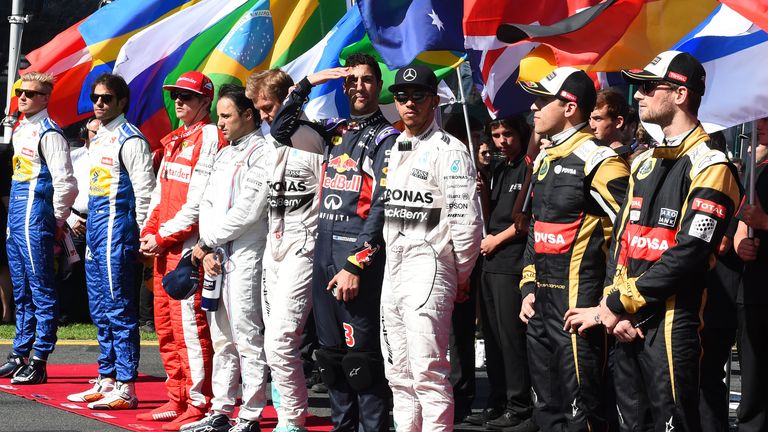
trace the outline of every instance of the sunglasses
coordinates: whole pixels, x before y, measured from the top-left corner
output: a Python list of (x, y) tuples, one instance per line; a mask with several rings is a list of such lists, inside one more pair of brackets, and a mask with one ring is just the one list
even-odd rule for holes
[(176, 91), (171, 91), (170, 94), (171, 100), (175, 100), (179, 99), (184, 102), (192, 100), (193, 98), (197, 97), (197, 95), (193, 93)]
[(41, 92), (33, 90), (18, 88), (20, 89), (15, 89), (15, 95), (16, 97), (20, 97), (25, 94), (27, 98), (33, 98), (37, 96), (43, 95), (47, 95), (48, 93)]
[(416, 91), (412, 93), (400, 92), (394, 93), (393, 96), (396, 101), (401, 104), (405, 104), (410, 100), (417, 104), (426, 101), (427, 97), (433, 94), (423, 91)]
[(91, 93), (90, 95), (90, 99), (94, 104), (98, 102), (100, 98), (105, 104), (110, 104), (113, 100), (114, 99), (114, 95), (110, 94), (101, 94)]
[(672, 86), (668, 83), (664, 81), (658, 80), (654, 80), (650, 81), (644, 81), (638, 86), (643, 93), (648, 94), (652, 92), (658, 88), (658, 87), (663, 86), (668, 89), (672, 89)]

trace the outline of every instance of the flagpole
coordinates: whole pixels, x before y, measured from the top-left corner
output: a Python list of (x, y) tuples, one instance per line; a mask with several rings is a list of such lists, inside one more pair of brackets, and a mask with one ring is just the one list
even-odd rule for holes
[(470, 122), (468, 112), (466, 99), (463, 87), (463, 78), (460, 70), (463, 63), (461, 63), (456, 69), (458, 80), (458, 85), (461, 99), (461, 103), (464, 117), (468, 143), (470, 151), (472, 156), (472, 160), (476, 170), (478, 169), (476, 161), (477, 155), (474, 140), (473, 142), (470, 126)]
[[(23, 0), (13, 0), (12, 5), (12, 12), (8, 19), (10, 26), (8, 69), (6, 103), (5, 116), (10, 115), (11, 95), (16, 79), (19, 57), (19, 53), (23, 28), (24, 23), (28, 22), (29, 16), (22, 15), (23, 11)], [(2, 143), (6, 144), (10, 143), (13, 124), (3, 123), (3, 130)]]
[[(754, 205), (755, 201), (756, 167), (756, 154), (757, 140), (756, 121), (751, 121), (751, 137), (750, 141), (751, 155), (749, 159), (749, 172), (748, 197), (748, 201), (750, 205)], [(754, 229), (750, 226), (748, 226), (748, 238), (754, 238)]]

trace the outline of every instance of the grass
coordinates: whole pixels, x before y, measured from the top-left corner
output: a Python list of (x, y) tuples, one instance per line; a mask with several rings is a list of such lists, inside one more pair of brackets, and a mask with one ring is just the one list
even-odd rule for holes
[[(57, 334), (59, 340), (96, 340), (96, 329), (94, 325), (90, 324), (69, 324), (65, 326), (59, 326)], [(0, 325), (0, 339), (12, 339), (15, 334), (15, 327), (11, 324)], [(150, 333), (140, 332), (141, 341), (157, 341), (156, 333)]]

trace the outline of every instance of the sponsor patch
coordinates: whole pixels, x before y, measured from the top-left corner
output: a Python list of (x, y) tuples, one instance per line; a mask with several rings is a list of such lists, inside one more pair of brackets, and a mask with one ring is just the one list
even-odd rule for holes
[(177, 181), (184, 183), (189, 183), (191, 179), (192, 172), (192, 168), (188, 165), (172, 162), (166, 164), (164, 172), (165, 178)]
[(641, 214), (640, 210), (630, 210), (629, 216), (629, 220), (632, 222), (636, 222), (640, 220), (640, 216)]
[(428, 176), (428, 172), (427, 171), (415, 168), (412, 168), (411, 173), (412, 176), (423, 180), (427, 180)]
[(563, 173), (573, 175), (577, 175), (577, 171), (575, 169), (571, 168), (564, 167), (559, 165), (556, 165), (553, 169), (554, 173), (559, 175), (559, 174)]
[(628, 257), (629, 258), (654, 262), (659, 260), (664, 252), (676, 244), (675, 236), (676, 230), (668, 228), (656, 227), (655, 228), (638, 225), (631, 225), (626, 228), (621, 240), (621, 249), (619, 263), (625, 264)]
[(692, 210), (696, 211), (700, 211), (711, 214), (721, 219), (724, 219), (726, 215), (726, 210), (724, 206), (709, 200), (704, 199), (700, 198), (695, 198), (692, 204)]
[(329, 189), (341, 191), (350, 191), (355, 192), (359, 191), (362, 184), (362, 176), (358, 175), (354, 175), (349, 179), (344, 175), (337, 173), (332, 179), (328, 177), (323, 177), (323, 182), (322, 187), (325, 189)]
[(536, 253), (557, 254), (565, 253), (570, 250), (576, 236), (581, 219), (575, 221), (570, 223), (551, 223), (536, 221), (534, 224), (534, 238), (535, 242), (534, 247)]
[(633, 197), (632, 200), (631, 205), (631, 209), (640, 209), (642, 208), (643, 198), (641, 197)]
[(700, 214), (696, 214), (691, 224), (688, 234), (701, 239), (708, 243), (712, 240), (717, 224), (716, 220), (708, 216)]
[(339, 173), (343, 173), (347, 171), (351, 171), (358, 172), (358, 163), (353, 159), (346, 153), (345, 153), (333, 158), (328, 161), (328, 166), (333, 168)]
[(577, 97), (571, 93), (565, 90), (561, 90), (560, 95), (560, 96), (573, 102), (575, 102), (577, 101)]
[(659, 217), (658, 224), (669, 227), (675, 227), (678, 215), (678, 211), (676, 210), (665, 208), (661, 208)]
[(668, 77), (679, 81), (683, 83), (687, 82), (688, 78), (687, 76), (681, 74), (676, 72), (671, 71), (668, 73)]

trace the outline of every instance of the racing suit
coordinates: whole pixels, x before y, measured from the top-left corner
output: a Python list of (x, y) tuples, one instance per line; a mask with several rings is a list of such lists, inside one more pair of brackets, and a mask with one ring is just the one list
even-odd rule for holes
[(393, 416), (397, 430), (453, 430), (453, 394), (449, 379), (450, 365), (447, 356), (452, 312), (458, 286), (467, 284), (478, 254), (482, 236), (481, 210), (475, 184), (475, 171), (465, 145), (433, 124), (419, 137), (399, 136), (390, 156), (385, 203), (385, 221), (383, 231), (387, 249), (381, 301), (381, 343), (386, 375), (393, 393)]
[(34, 347), (36, 358), (45, 360), (55, 347), (58, 315), (58, 298), (55, 285), (53, 249), (56, 228), (63, 226), (78, 192), (72, 168), (68, 145), (61, 130), (48, 116), (47, 109), (36, 114), (22, 119), (13, 134), (13, 173), (9, 204), (6, 247), (16, 306), (16, 329), (13, 345), (13, 352), (26, 358)]
[(153, 193), (150, 205), (151, 211), (140, 236), (154, 235), (156, 242), (164, 251), (154, 259), (154, 321), (161, 355), (168, 378), (165, 383), (169, 399), (179, 405), (182, 410), (187, 403), (205, 411), (211, 394), (211, 372), (213, 351), (206, 317), (200, 306), (201, 291), (185, 300), (172, 300), (162, 287), (162, 279), (165, 274), (175, 269), (184, 251), (190, 249), (197, 241), (199, 203), (208, 180), (217, 151), (226, 144), (226, 140), (216, 126), (207, 117), (195, 124), (175, 130), (161, 140), (164, 151), (163, 159), (158, 173), (158, 183)]
[(617, 391), (617, 399), (624, 430), (646, 426), (659, 430), (700, 431), (699, 402), (699, 363), (701, 352), (699, 332), (703, 324), (700, 318), (706, 298), (707, 274), (715, 262), (715, 252), (740, 201), (740, 188), (737, 174), (724, 153), (709, 146), (707, 135), (700, 125), (683, 135), (666, 141), (660, 146), (639, 156), (633, 163), (627, 198), (621, 209), (610, 254), (610, 262), (606, 282), (606, 305), (615, 314), (630, 314), (631, 320), (644, 331), (645, 338), (618, 344), (615, 354), (616, 362), (615, 378), (617, 389), (636, 388), (635, 392)]
[(91, 160), (91, 180), (86, 241), (86, 269), (89, 303), (92, 319), (97, 328), (97, 337), (99, 344), (98, 371), (101, 376), (114, 377), (121, 382), (130, 382), (136, 380), (139, 357), (139, 340), (136, 295), (137, 260), (139, 243), (139, 225), (144, 222), (155, 182), (149, 145), (138, 129), (120, 115), (109, 123), (100, 127), (89, 148)]
[(267, 244), (263, 262), (262, 303), (265, 325), (265, 336), (264, 347), (273, 383), (281, 398), (277, 410), (279, 421), (278, 426), (303, 426), (308, 410), (307, 392), (299, 349), (301, 335), (312, 306), (311, 277), (320, 197), (320, 176), (322, 171), (323, 149), (323, 137), (309, 125), (302, 125), (290, 136), (291, 147), (274, 141), (274, 150), (270, 149), (273, 163), (267, 176), (268, 192), (268, 229)]
[[(386, 187), (386, 167), (390, 151), (398, 133), (378, 110), (371, 115), (350, 121), (342, 136), (335, 135), (327, 140), (317, 238), (312, 279), (313, 307), (320, 349), (315, 353), (329, 391), (334, 428), (338, 431), (358, 431), (358, 422), (362, 422), (364, 431), (388, 430), (388, 388), (384, 378), (379, 339), (379, 318), (381, 289), (384, 267), (382, 228), (384, 219), (382, 195)], [(304, 78), (285, 102), (273, 125), (272, 134), (278, 138), (289, 134), (299, 118), (312, 86)], [(358, 297), (350, 301), (337, 301), (334, 292), (326, 289), (330, 281), (342, 268), (360, 277)], [(366, 371), (346, 376), (359, 365)], [(337, 119), (331, 119), (324, 122), (328, 129)]]
[(606, 250), (618, 210), (626, 191), (628, 166), (612, 149), (596, 144), (591, 130), (582, 124), (553, 136), (553, 146), (543, 149), (534, 163), (532, 212), (521, 283), (522, 297), (535, 292), (534, 315), (529, 321), (527, 331), (528, 362), (535, 394), (534, 417), (541, 430), (607, 430), (609, 407), (604, 403), (603, 390), (606, 367), (607, 340), (604, 330), (600, 328), (589, 330), (584, 337), (563, 330), (565, 313), (569, 308), (597, 306), (602, 295), (606, 268)]
[(266, 383), (267, 367), (264, 349), (264, 327), (261, 308), (261, 276), (267, 229), (267, 216), (265, 210), (267, 188), (266, 184), (267, 160), (265, 154), (267, 143), (258, 129), (241, 138), (219, 152), (216, 157), (211, 175), (200, 205), (200, 245), (217, 251), (223, 255), (222, 263), (221, 296), (218, 310), (207, 313), (214, 349), (213, 362), (213, 385), (212, 412), (231, 416), (237, 399), (241, 378), (243, 384), (242, 403), (239, 410), (239, 417), (246, 420), (258, 420), (266, 403)]

